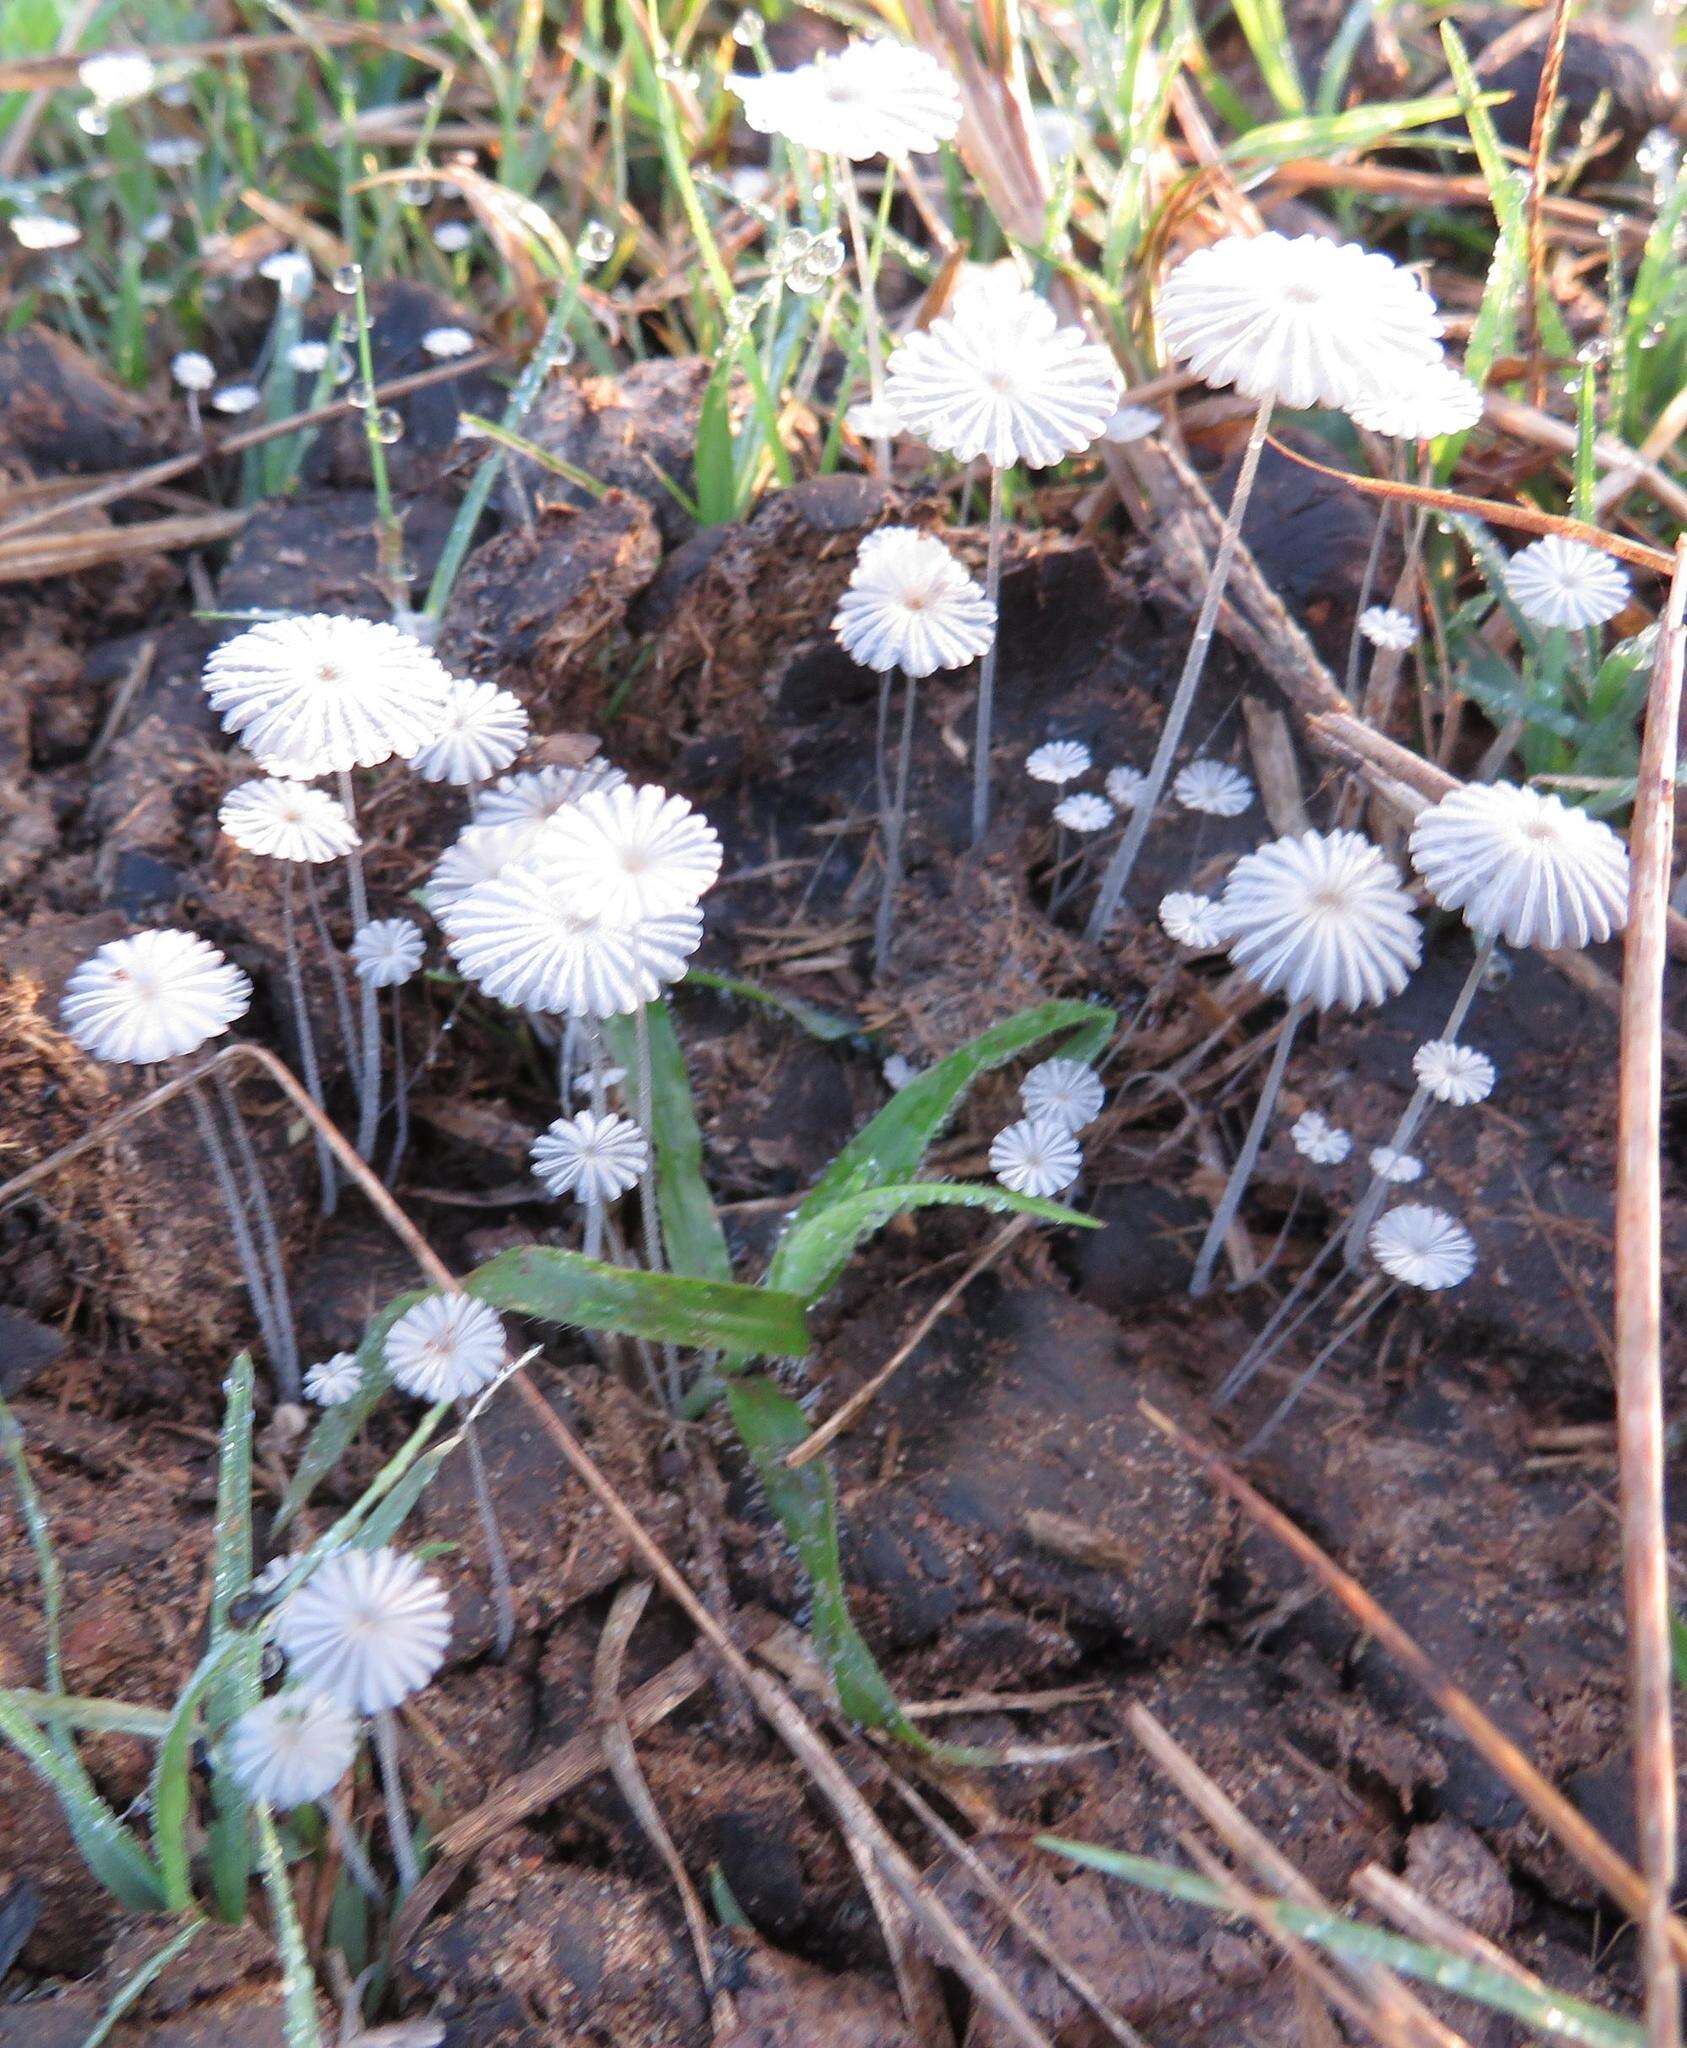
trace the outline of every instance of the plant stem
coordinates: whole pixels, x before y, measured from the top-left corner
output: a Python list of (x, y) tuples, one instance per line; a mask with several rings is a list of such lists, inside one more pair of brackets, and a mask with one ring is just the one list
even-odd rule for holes
[(400, 1901), (414, 1889), (420, 1874), (405, 1802), (400, 1766), (396, 1721), (392, 1709), (384, 1709), (373, 1717), (375, 1745), (382, 1784), (390, 1846), (397, 1875)]
[(1103, 936), (1115, 915), (1164, 790), (1192, 706), (1216, 628), (1220, 607), (1240, 539), (1245, 510), (1252, 492), (1273, 409), (1273, 399), (1268, 395), (1258, 405), (1188, 652), (1147, 777), (1127, 829), (1105, 873), (1085, 935), (1095, 941)]
[(377, 571), (388, 603), (395, 611), (408, 601), (408, 584), (404, 573), (402, 523), (394, 504), (384, 442), (381, 437), (381, 411), (375, 374), (365, 280), (361, 263), (355, 265), (354, 305), (359, 372), (362, 389), (364, 429), (376, 506)]
[(972, 812), (972, 845), (980, 844), (988, 829), (990, 813), (990, 753), (996, 671), (1000, 640), (1000, 590), (1003, 537), (1003, 471), (992, 465), (986, 567), (985, 592), (996, 629), (980, 664)]
[(408, 1145), (409, 1131), (408, 1085), (405, 1069), (402, 1026), (402, 986), (393, 985), (390, 1002), (393, 1053), (394, 1137), (385, 1177), (389, 1186), (396, 1184), (400, 1166)]
[(487, 1549), (489, 1575), (493, 1590), (495, 1614), (495, 1647), (500, 1658), (507, 1654), (514, 1639), (515, 1621), (512, 1581), (476, 1422), (465, 1416), (463, 1431), (475, 1497)]
[[(356, 1143), (359, 1156), (369, 1160), (373, 1155), (380, 1108), (380, 1058), (381, 1036), (378, 1012), (378, 992), (372, 983), (359, 977), (358, 1083), (359, 1119)], [(354, 935), (370, 922), (368, 898), (360, 845), (353, 847), (346, 858)], [(341, 771), (338, 777), (339, 797), (351, 820), (356, 823), (355, 795), (349, 772)]]
[[(1367, 1187), (1344, 1234), (1344, 1258), (1349, 1269), (1356, 1269), (1364, 1254), (1367, 1235), (1391, 1184), (1380, 1174), (1375, 1174)], [(1495, 951), (1497, 934), (1487, 934), (1479, 942), (1469, 972), (1457, 995), (1440, 1037), (1454, 1041), (1466, 1018)], [(1431, 1098), (1427, 1088), (1419, 1084), (1388, 1141), (1388, 1149), (1398, 1154), (1409, 1146), (1423, 1120)]]
[[(314, 1104), (326, 1111), (319, 1063), (304, 985), (297, 931), (294, 864), (284, 863), (283, 888), (284, 947), (287, 979), (303, 1078)], [(320, 1133), (312, 1129), (319, 1170), (321, 1214), (329, 1218), (335, 1213), (338, 1195), (338, 1179), (331, 1151)]]
[[(1251, 1456), (1263, 1447), (1290, 1413), (1330, 1358), (1364, 1327), (1397, 1291), (1397, 1283), (1385, 1287), (1365, 1306), (1352, 1316), (1320, 1349), (1311, 1362), (1294, 1381), (1285, 1397), (1244, 1447), (1242, 1456)], [(1361, 1282), (1356, 1301), (1373, 1285), (1373, 1276)]]
[[(882, 404), (884, 369), (882, 333), (869, 247), (856, 183), (849, 159), (841, 154), (834, 159), (834, 173), (843, 200), (857, 272), (866, 343), (870, 397), (876, 409)], [(887, 478), (890, 471), (890, 440), (882, 434), (875, 434), (873, 442), (876, 469)]]
[(269, 1272), (269, 1293), (284, 1354), (277, 1362), (277, 1375), (286, 1399), (297, 1401), (301, 1395), (295, 1327), (277, 1226), (261, 1168), (227, 1074), (219, 1071), (216, 1084), (251, 1192), (251, 1203), (258, 1222), (259, 1241)]
[(355, 1086), (358, 1074), (357, 1040), (346, 984), (346, 978), (338, 950), (329, 931), (313, 869), (307, 865), (304, 871), (306, 903), (323, 956), (330, 983), (346, 1066)]
[(887, 965), (894, 923), (897, 893), (902, 882), (904, 837), (907, 819), (917, 684), (912, 673), (903, 672), (904, 695), (894, 798), (885, 823), (883, 880), (875, 925), (874, 958), (874, 977), (882, 976)]
[(1671, 1947), (1671, 1902), (1677, 1867), (1677, 1795), (1673, 1724), (1672, 1620), (1665, 1496), (1665, 1443), (1662, 1386), (1661, 1126), (1662, 1112), (1662, 1018), (1687, 596), (1687, 544), (1677, 541), (1676, 564), (1651, 678), (1631, 832), (1632, 877), (1620, 1005), (1614, 1307), (1619, 1482), (1638, 1840), (1647, 1896), (1641, 1926), (1648, 2048), (1676, 2048), (1680, 2040), (1680, 1982)]
[(282, 1345), (278, 1339), (274, 1311), (233, 1171), (210, 1103), (196, 1080), (184, 1090), (204, 1149), (211, 1166), (228, 1218), (244, 1280), (274, 1369), (279, 1380)]
[(1278, 1041), (1247, 1133), (1198, 1255), (1188, 1292), (1195, 1299), (1205, 1294), (1210, 1286), (1213, 1270), (1257, 1162), (1285, 1074), (1294, 1039), (1311, 1006), (1305, 998), (1289, 1009), (1281, 1025)]
[(341, 1808), (338, 1799), (331, 1796), (322, 1803), (330, 1834), (347, 1870), (360, 1891), (378, 1907), (384, 1903), (383, 1892), (361, 1843)]

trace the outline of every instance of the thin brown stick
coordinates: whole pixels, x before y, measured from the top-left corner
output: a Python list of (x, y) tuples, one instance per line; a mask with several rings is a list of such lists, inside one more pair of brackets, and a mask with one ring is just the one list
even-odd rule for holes
[(624, 1582), (614, 1597), (594, 1658), (592, 1694), (593, 1712), (605, 1761), (638, 1826), (657, 1853), (677, 1891), (715, 2033), (736, 2025), (731, 1996), (717, 1991), (709, 1928), (700, 1898), (639, 1766), (620, 1690), (627, 1649), (653, 1589), (648, 1579)]
[(1528, 184), (1525, 199), (1525, 302), (1523, 312), (1523, 352), (1528, 362), (1531, 395), (1537, 405), (1544, 399), (1545, 369), (1539, 355), (1539, 297), (1543, 286), (1545, 255), (1542, 228), (1542, 209), (1547, 170), (1546, 158), (1552, 120), (1562, 76), (1572, 0), (1555, 0), (1532, 115), (1528, 154)]
[(1680, 1984), (1669, 1938), (1676, 1859), (1676, 1798), (1661, 1349), (1661, 1202), (1662, 1012), (1684, 657), (1687, 637), (1687, 544), (1677, 544), (1676, 566), (1653, 666), (1632, 823), (1629, 921), (1624, 946), (1619, 1046), (1614, 1308), (1619, 1484), (1638, 1840), (1647, 1893), (1641, 1921), (1648, 2048), (1679, 2048)]
[(1527, 506), (1506, 504), (1449, 490), (1367, 476), (1325, 465), (1268, 436), (1272, 449), (1299, 466), (1364, 495), (1391, 499), (1472, 516), (1489, 523), (1539, 534), (1557, 534), (1583, 543), (1665, 577), (1674, 572), (1673, 555), (1581, 520), (1544, 513)]
[[(1150, 1402), (1142, 1401), (1142, 1413), (1197, 1464), (1213, 1484), (1296, 1557), (1319, 1582), (1423, 1689), (1434, 1703), (1554, 1837), (1623, 1909), (1639, 1921), (1647, 1911), (1648, 1889), (1640, 1874), (1599, 1834), (1462, 1688), (1445, 1678), (1416, 1640), (1356, 1580), (1224, 1461)], [(1687, 1925), (1672, 1915), (1667, 1922), (1668, 1940), (1677, 1962), (1687, 1963)]]
[[(360, 410), (358, 403), (342, 398), (288, 417), (218, 436), (213, 434), (194, 448), (142, 468), (110, 476), (75, 495), (39, 503), (39, 493), (28, 487), (0, 498), (0, 514), (14, 498), (36, 499), (33, 506), (0, 524), (0, 541), (62, 521), (76, 513), (102, 507), (166, 484), (218, 458), (238, 454), (286, 435), (323, 424)], [(489, 367), (504, 359), (502, 351), (485, 351), (446, 363), (440, 363), (377, 386), (376, 396), (379, 401), (392, 400)]]
[(1030, 1227), (1031, 1218), (1019, 1215), (997, 1233), (971, 1263), (918, 1320), (910, 1334), (878, 1371), (806, 1439), (787, 1454), (784, 1462), (789, 1469), (798, 1469), (823, 1453), (838, 1435), (852, 1426), (975, 1279)]
[[(300, 31), (259, 33), (148, 47), (146, 53), (156, 64), (194, 67), (211, 61), (235, 61), (307, 50), (319, 45), (374, 44), (446, 70), (454, 61), (415, 34), (376, 23), (300, 14)], [(76, 83), (78, 58), (62, 53), (0, 63), (0, 92), (50, 89)]]
[[(1136, 1703), (1127, 1712), (1127, 1724), (1138, 1743), (1233, 1853), (1279, 1895), (1320, 1911), (1331, 1908), (1301, 1870), (1249, 1821), (1243, 1811), (1146, 1707)], [(1462, 2037), (1442, 2022), (1393, 1973), (1380, 1965), (1358, 1964), (1347, 1971), (1377, 2010), (1377, 2030), (1396, 2035), (1403, 2033), (1435, 2044), (1435, 2048), (1468, 2048)]]
[(251, 515), (248, 510), (211, 510), (198, 514), (182, 514), (122, 526), (107, 525), (88, 530), (43, 533), (31, 539), (0, 541), (0, 585), (40, 581), (146, 555), (166, 553), (211, 545), (239, 533)]
[[(1146, 2048), (1142, 2036), (1108, 2004), (1097, 1986), (1043, 1931), (973, 1846), (950, 1826), (917, 1789), (875, 1752), (871, 1752), (871, 1765), (969, 1875), (1006, 1921), (1092, 2012), (1112, 2038), (1124, 2048)], [(857, 1754), (865, 1752), (865, 1744), (857, 1744)]]

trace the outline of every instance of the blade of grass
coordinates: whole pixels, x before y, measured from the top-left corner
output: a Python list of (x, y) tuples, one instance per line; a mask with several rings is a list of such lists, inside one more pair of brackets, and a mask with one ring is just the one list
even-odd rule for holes
[(359, 1391), (348, 1400), (325, 1409), (305, 1445), (271, 1528), (272, 1539), (279, 1536), (309, 1499), (316, 1487), (338, 1464), (355, 1437), (392, 1384), (383, 1364), (386, 1335), (397, 1317), (424, 1297), (421, 1290), (412, 1290), (396, 1298), (373, 1320), (358, 1349), (357, 1356), (362, 1379)]
[(1111, 1035), (1117, 1023), (1115, 1012), (1077, 1001), (1051, 1001), (1028, 1008), (990, 1028), (908, 1083), (838, 1154), (800, 1206), (798, 1221), (806, 1220), (839, 1197), (882, 1185), (909, 1182), (974, 1081), (1052, 1035), (1070, 1033), (1070, 1040), (1059, 1049), (1065, 1056), (1092, 1060)]
[(624, 1269), (554, 1247), (519, 1247), (495, 1258), (464, 1277), (464, 1290), (495, 1306), (567, 1326), (638, 1336), (695, 1348), (780, 1357), (801, 1357), (809, 1348), (802, 1303), (796, 1296), (767, 1288)]
[[(703, 1169), (702, 1139), (684, 1058), (667, 1001), (648, 1006), (647, 1015), (652, 1091), (651, 1113), (658, 1206), (669, 1261), (675, 1273), (697, 1279), (731, 1283), (732, 1269), (725, 1234), (718, 1218)], [(629, 1075), (637, 1071), (638, 1052), (636, 1024), (631, 1016), (608, 1019), (603, 1028), (615, 1058)]]
[(0, 1690), (0, 1733), (56, 1793), (80, 1855), (94, 1877), (124, 1905), (138, 1912), (155, 1912), (164, 1908), (165, 1894), (158, 1873), (136, 1838), (123, 1824), (95, 1788), (73, 1750), (55, 1747), (7, 1691)]
[(183, 1952), (206, 1924), (202, 1918), (196, 1917), (190, 1920), (138, 1966), (124, 1981), (104, 2008), (94, 2026), (82, 2040), (79, 2048), (99, 2048), (146, 1991)]
[(50, 1524), (30, 1471), (23, 1434), (8, 1404), (0, 1397), (0, 1449), (11, 1469), (26, 1531), (35, 1559), (42, 1594), (44, 1662), (49, 1692), (64, 1692), (61, 1633), (63, 1584)]
[[(1344, 1960), (1375, 1963), (1518, 2019), (1537, 2032), (1593, 2048), (1643, 2048), (1644, 2034), (1632, 2023), (1557, 1991), (1545, 1999), (1498, 1969), (1342, 1915), (1279, 1900), (1257, 1902), (1283, 1930)], [(1230, 1918), (1238, 1916), (1230, 1893), (1222, 1886), (1194, 1872), (1158, 1860), (1052, 1835), (1036, 1836), (1036, 1845), (1071, 1861), (1158, 1894), (1207, 1908)]]
[[(231, 1606), (251, 1585), (253, 1554), (251, 1522), (254, 1371), (251, 1355), (242, 1352), (231, 1367), (220, 1446), (209, 1629), (210, 1645), (217, 1650), (231, 1640)], [(244, 1793), (232, 1771), (214, 1774), (208, 1845), (213, 1897), (218, 1918), (234, 1924), (244, 1918), (250, 1869), (248, 1810)], [(254, 1642), (230, 1659), (206, 1695), (206, 1731), (213, 1742), (261, 1697), (259, 1647)]]
[(1056, 1202), (1027, 1196), (990, 1184), (925, 1182), (878, 1187), (842, 1197), (810, 1216), (800, 1217), (782, 1237), (769, 1268), (768, 1285), (785, 1289), (812, 1305), (834, 1285), (857, 1246), (898, 1214), (925, 1206), (953, 1206), (1027, 1215), (1058, 1225), (1099, 1228), (1099, 1222)]

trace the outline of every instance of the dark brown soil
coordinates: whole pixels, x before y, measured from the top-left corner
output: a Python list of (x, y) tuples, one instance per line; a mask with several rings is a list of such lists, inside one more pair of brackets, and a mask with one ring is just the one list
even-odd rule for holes
[[(1046, 911), (1055, 845), (1023, 755), (1055, 735), (1143, 765), (1185, 628), (1120, 526), (1073, 532), (1060, 500), (1012, 538), (1004, 587), (996, 825), (976, 856), (965, 851), (971, 679), (922, 685), (908, 869), (890, 973), (871, 983), (873, 680), (840, 655), (826, 627), (862, 531), (940, 508), (844, 475), (771, 496), (743, 526), (693, 532), (653, 472), (682, 484), (699, 371), (676, 363), (553, 388), (534, 438), (614, 485), (594, 502), (533, 471), (471, 557), (446, 626), (447, 657), (521, 693), (541, 734), (594, 734), (612, 757), (693, 796), (728, 842), (702, 962), (855, 1020), (856, 1035), (823, 1044), (774, 1011), (691, 989), (677, 998), (713, 1182), (743, 1274), (755, 1275), (785, 1209), (886, 1094), (884, 1056), (925, 1063), (1028, 1000), (1095, 994), (1128, 1020), (1084, 1186), (1104, 1230), (1024, 1238), (973, 1282), (834, 1456), (854, 1609), (904, 1699), (1060, 1692), (1047, 1707), (981, 1705), (934, 1725), (953, 1742), (1040, 1747), (1049, 1760), (929, 1776), (927, 1788), (1052, 1941), (1163, 2048), (1317, 2039), (1295, 1973), (1263, 1942), (1196, 1911), (1053, 1865), (1028, 1844), (1044, 1828), (1181, 1861), (1193, 1815), (1130, 1737), (1126, 1710), (1144, 1704), (1328, 1897), (1380, 1861), (1568, 1989), (1605, 1999), (1630, 1990), (1628, 1937), (1477, 1757), (1268, 1540), (1233, 1516), (1141, 1413), (1143, 1396), (1220, 1441), (1245, 1441), (1332, 1325), (1321, 1318), (1232, 1412), (1208, 1398), (1358, 1186), (1358, 1164), (1313, 1187), (1279, 1135), (1248, 1206), (1259, 1255), (1295, 1213), (1267, 1281), (1193, 1305), (1182, 1290), (1212, 1189), (1202, 1133), (1232, 1142), (1250, 1099), (1220, 1068), (1269, 1019), (1214, 961), (1182, 961), (1148, 921), (1095, 948)], [(1364, 1583), (1603, 1829), (1629, 1837), (1608, 1348), (1614, 1025), (1542, 960), (1517, 957), (1470, 1027), (1502, 1072), (1490, 1103), (1433, 1121), (1424, 1190), (1467, 1216), (1484, 1256), (1473, 1284), (1444, 1303), (1397, 1305), (1343, 1352), (1253, 1465), (1253, 1477)], [(729, 1693), (709, 1684), (638, 1742), (639, 1761), (682, 1858), (745, 1922), (714, 1932), (716, 1981), (732, 2002), (712, 2016), (670, 1883), (609, 1777), (596, 1774), (481, 1852), (397, 1965), (393, 2009), (444, 2017), (453, 2047), (902, 2048), (907, 2030), (878, 1928), (845, 1845), (800, 1772)], [(0, 1376), (25, 1432), (65, 1569), (68, 1679), (75, 1690), (162, 1705), (194, 1667), (204, 1630), (219, 1388), (231, 1349), (253, 1334), (179, 1107), (86, 1154), (0, 1216)], [(257, 979), (252, 1031), (284, 1051), (279, 907), (271, 880), (217, 848), (212, 813), (233, 772), (195, 686), (208, 639), (178, 562), (6, 595), (0, 683), (0, 1175), (35, 1163), (132, 1096), (56, 1032), (56, 993), (77, 958), (136, 922), (191, 919)], [(412, 1714), (414, 1801), (436, 1832), (591, 1722), (593, 1656), (628, 1550), (507, 1397), (483, 1423), (518, 1591), (519, 1639), (497, 1663), (467, 1474), (448, 1463), (413, 1522), (450, 1581), (457, 1629), (449, 1668)], [(569, 1231), (526, 1179), (525, 1146), (554, 1111), (550, 1061), (488, 1012), (430, 984), (409, 1011), (410, 1057), (426, 1066), (400, 1199), (454, 1266)], [(734, 1605), (802, 1618), (807, 1589), (722, 1419), (704, 1422), (686, 1472), (642, 1399), (579, 1339), (553, 1335), (533, 1373), (670, 1555)], [(0, 1912), (32, 1927), (0, 1995), (0, 2048), (71, 2048), (149, 1945), (81, 1872), (50, 1798), (0, 1750)], [(296, 498), (264, 507), (211, 571), (217, 605), (380, 610), (356, 440), (334, 440)], [(282, 1213), (307, 1357), (347, 1345), (413, 1271), (357, 1202), (315, 1215), (307, 1133), (254, 1085), (242, 1093)], [(935, 1211), (884, 1230), (825, 1305), (799, 1387), (821, 1415), (869, 1376), (988, 1240), (990, 1220)], [(1285, 1110), (1318, 1104), (1380, 1143), (1468, 962), (1468, 939), (1445, 929), (1408, 995), (1381, 1015), (1308, 1033), (1292, 1063)], [(271, 1951), (248, 1929), (199, 1942), (112, 2037), (126, 2048), (254, 2048), (280, 2039)], [(43, 396), (11, 417), (5, 459), (44, 476), (145, 451), (151, 425), (62, 349), (26, 336), (7, 368)], [(1287, 467), (1267, 470), (1260, 555), (1330, 653), (1344, 648), (1365, 521)], [(880, 1811), (1061, 2048), (1090, 2048), (1097, 2022), (888, 1793)], [(458, 824), (456, 799), (393, 772), (370, 779), (375, 894), (396, 907)], [(463, 469), (437, 399), (406, 435), (406, 539), (414, 567), (436, 557)], [(41, 1597), (13, 1495), (0, 1487), (0, 1683), (41, 1682)], [(1181, 813), (1153, 837), (1133, 895), (1142, 905), (1258, 841), (1260, 812), (1198, 832)], [(1248, 765), (1240, 698), (1270, 685), (1221, 654), (1190, 730)], [(934, 1166), (972, 1175), (1014, 1100), (1005, 1077), (981, 1084)], [(627, 1689), (690, 1649), (690, 1632), (655, 1602), (630, 1647)], [(145, 1792), (144, 1747), (111, 1738), (87, 1757), (120, 1809)], [(369, 1476), (400, 1425), (383, 1416), (326, 1493), (324, 1514)], [(143, 642), (150, 662), (108, 743), (94, 747)], [(971, 2048), (1007, 2038), (944, 1983)], [(434, 303), (385, 308), (395, 368), (408, 330)], [(1325, 769), (1301, 756), (1302, 791), (1321, 816)], [(260, 1483), (273, 1506), (286, 1448), (273, 1436)], [(1460, 2009), (1478, 2048), (1516, 2034)], [(1679, 1184), (1670, 1183), (1669, 1247), (1687, 1249)], [(1144, 1085), (1207, 1042), (1172, 1093)]]

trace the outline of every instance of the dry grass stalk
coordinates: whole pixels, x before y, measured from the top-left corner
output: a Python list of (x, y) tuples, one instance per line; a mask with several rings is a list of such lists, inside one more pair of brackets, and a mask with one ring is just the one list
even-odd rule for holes
[(1542, 229), (1542, 207), (1548, 166), (1547, 155), (1564, 64), (1572, 0), (1554, 0), (1531, 121), (1525, 201), (1525, 285), (1523, 315), (1523, 349), (1528, 360), (1531, 391), (1538, 404), (1544, 395), (1546, 370), (1539, 353), (1539, 298), (1544, 285), (1545, 251)]
[[(1136, 1704), (1129, 1709), (1126, 1722), (1138, 1743), (1233, 1853), (1278, 1895), (1324, 1912), (1332, 1909), (1293, 1862), (1281, 1853), (1146, 1707)], [(1377, 2031), (1392, 2035), (1404, 2034), (1439, 2048), (1468, 2048), (1461, 2036), (1441, 2022), (1392, 1972), (1379, 1965), (1354, 1965), (1348, 1972), (1375, 2009)]]
[(593, 1666), (592, 1709), (605, 1762), (631, 1813), (667, 1871), (677, 1891), (714, 2030), (717, 2035), (736, 2026), (735, 2010), (730, 1995), (717, 1989), (708, 1922), (699, 1897), (637, 1761), (633, 1735), (620, 1694), (627, 1649), (653, 1589), (648, 1579), (625, 1582), (617, 1591), (601, 1634)]
[[(146, 53), (156, 65), (194, 68), (207, 62), (228, 61), (242, 64), (261, 57), (313, 50), (322, 46), (373, 44), (447, 72), (455, 61), (415, 34), (371, 22), (295, 12), (296, 31), (229, 36), (184, 43), (146, 46)], [(0, 92), (48, 90), (76, 85), (80, 55), (57, 53), (0, 63)]]
[(197, 514), (183, 514), (124, 526), (102, 525), (88, 531), (46, 533), (25, 541), (0, 541), (0, 585), (36, 582), (146, 555), (206, 546), (232, 537), (244, 527), (250, 514), (242, 510), (215, 510)]
[(1665, 1444), (1662, 1387), (1661, 1211), (1662, 1013), (1684, 659), (1687, 637), (1687, 540), (1677, 544), (1676, 566), (1651, 678), (1631, 832), (1631, 888), (1623, 970), (1619, 1052), (1614, 1301), (1619, 1483), (1638, 1836), (1646, 1892), (1641, 1919), (1646, 2024), (1649, 2048), (1677, 2048), (1681, 2038), (1679, 1974), (1669, 1938), (1677, 1856), (1670, 1599), (1665, 1496)]
[[(1297, 1558), (1362, 1627), (1409, 1674), (1550, 1833), (1624, 1910), (1638, 1920), (1647, 1912), (1648, 1888), (1640, 1874), (1600, 1835), (1463, 1689), (1445, 1677), (1415, 1639), (1346, 1571), (1223, 1460), (1148, 1401), (1140, 1403), (1144, 1415), (1197, 1464), (1215, 1485)], [(1667, 1921), (1667, 1939), (1677, 1963), (1687, 1963), (1687, 1924), (1671, 1914)]]
[[(211, 462), (357, 412), (361, 404), (351, 399), (339, 399), (310, 410), (236, 432), (208, 436), (202, 445), (142, 468), (109, 476), (69, 497), (54, 496), (43, 504), (36, 488), (0, 492), (0, 515), (11, 514), (0, 527), (0, 542), (54, 524), (74, 514), (100, 508), (158, 488)], [(385, 403), (452, 379), (470, 376), (503, 360), (502, 351), (490, 350), (426, 368), (376, 387), (376, 400)]]
[(1028, 1230), (1030, 1219), (1018, 1216), (995, 1235), (971, 1263), (918, 1320), (910, 1333), (881, 1368), (784, 1460), (788, 1468), (797, 1469), (821, 1455), (838, 1436), (852, 1426), (974, 1280)]

